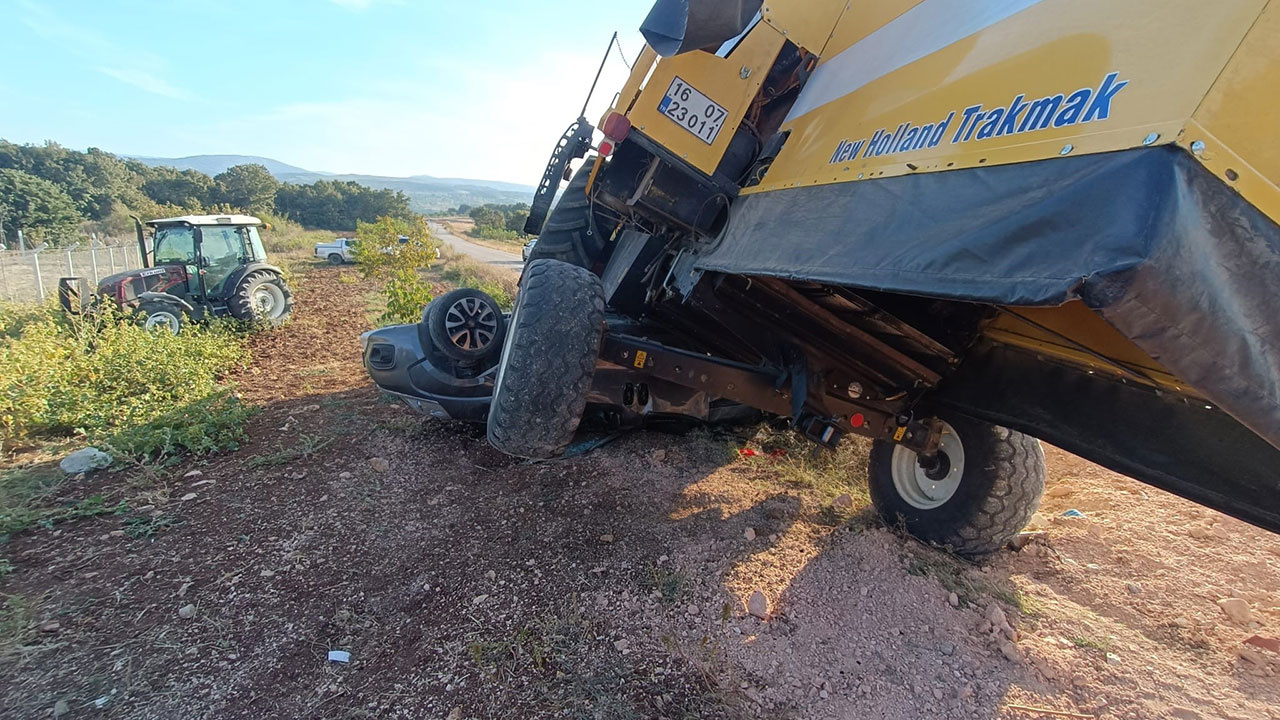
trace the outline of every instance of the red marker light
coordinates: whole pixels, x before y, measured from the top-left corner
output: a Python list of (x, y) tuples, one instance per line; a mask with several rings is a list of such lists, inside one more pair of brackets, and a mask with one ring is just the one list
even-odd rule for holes
[(617, 146), (625, 140), (631, 129), (631, 121), (624, 115), (613, 111), (605, 119), (600, 129), (605, 138), (599, 145), (598, 149), (601, 156), (606, 157), (611, 156)]
[(851, 426), (855, 428), (859, 428), (865, 425), (865, 418), (863, 414), (859, 413), (854, 413), (850, 418), (850, 422)]
[(616, 112), (612, 112), (605, 120), (601, 128), (601, 132), (608, 138), (613, 141), (615, 145), (625, 140), (631, 129), (631, 123), (628, 117)]

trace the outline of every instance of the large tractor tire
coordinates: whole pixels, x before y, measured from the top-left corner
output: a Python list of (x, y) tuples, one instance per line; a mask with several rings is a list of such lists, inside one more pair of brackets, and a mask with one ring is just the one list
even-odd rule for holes
[(593, 203), (585, 191), (596, 159), (590, 156), (573, 176), (559, 200), (552, 210), (529, 255), (528, 262), (540, 259), (552, 259), (585, 268), (592, 268), (602, 255), (606, 243), (617, 224), (602, 213), (594, 211)]
[(877, 441), (871, 450), (868, 477), (871, 500), (885, 521), (894, 527), (900, 524), (915, 537), (973, 559), (997, 552), (1013, 539), (1037, 510), (1045, 485), (1044, 455), (1038, 440), (1024, 434), (960, 416), (945, 416), (937, 461), (923, 467), (916, 453), (893, 442)]
[(237, 286), (235, 292), (229, 300), (228, 305), (231, 315), (237, 319), (248, 322), (261, 321), (274, 328), (282, 325), (291, 315), (293, 307), (293, 300), (291, 292), (281, 277), (272, 271), (260, 270), (246, 275)]
[(554, 260), (540, 259), (527, 264), (503, 349), (488, 420), (488, 439), (495, 448), (508, 454), (531, 459), (548, 459), (561, 455), (571, 441), (581, 419), (603, 337), (605, 300), (600, 279), (581, 267)]

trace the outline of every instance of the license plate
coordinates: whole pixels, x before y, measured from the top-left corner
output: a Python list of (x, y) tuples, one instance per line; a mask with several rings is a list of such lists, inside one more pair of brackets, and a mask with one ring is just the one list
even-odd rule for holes
[(679, 77), (675, 77), (658, 108), (660, 112), (709, 145), (715, 142), (727, 116), (727, 111), (702, 93), (691, 87)]

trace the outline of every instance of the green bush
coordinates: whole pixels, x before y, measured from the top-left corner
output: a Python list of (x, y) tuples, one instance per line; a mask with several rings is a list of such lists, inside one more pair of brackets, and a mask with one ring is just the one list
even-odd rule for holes
[(498, 233), (502, 231), (509, 231), (510, 236), (495, 237), (492, 239), (508, 239), (512, 237), (520, 237), (529, 215), (530, 205), (522, 203), (513, 204), (488, 204), (475, 208), (469, 209), (467, 214), (473, 219), (477, 229), (486, 228), (491, 232)]
[(529, 237), (523, 233), (487, 225), (476, 225), (470, 234), (476, 237), (480, 238), (513, 243), (525, 243)]
[(147, 332), (130, 319), (110, 311), (93, 318), (64, 318), (53, 304), (37, 308), (0, 307), (0, 445), (74, 437), (130, 457), (155, 459), (186, 452), (205, 452), (237, 446), (250, 410), (233, 397), (221, 379), (248, 359), (242, 336), (221, 325), (188, 325), (180, 336)]
[(383, 217), (372, 223), (358, 223), (353, 253), (362, 275), (379, 282), (386, 304), (386, 309), (379, 318), (380, 323), (413, 323), (419, 320), (423, 307), (432, 300), (430, 284), (422, 275), (438, 257), (438, 247), (430, 235), (425, 219), (420, 217), (411, 222), (396, 218)]

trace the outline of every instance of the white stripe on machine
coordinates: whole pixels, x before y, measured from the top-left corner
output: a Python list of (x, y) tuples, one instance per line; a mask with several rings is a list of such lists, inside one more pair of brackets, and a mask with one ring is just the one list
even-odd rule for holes
[(1021, 11), (1037, 4), (1043, 0), (925, 0), (819, 66), (806, 85), (787, 117), (788, 122), (831, 102), (854, 92), (875, 80), (987, 28)]

